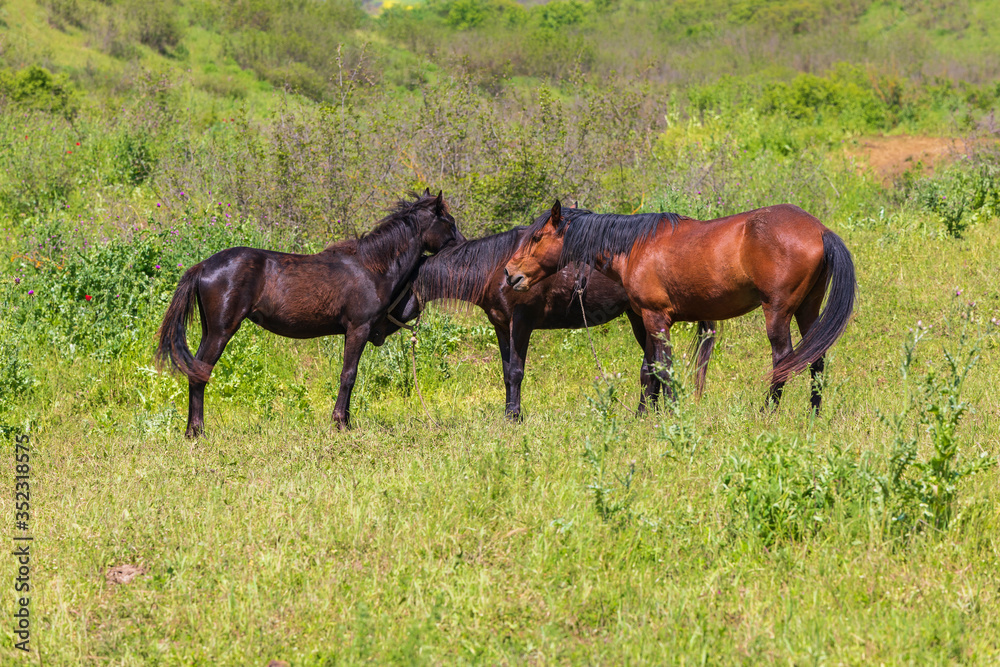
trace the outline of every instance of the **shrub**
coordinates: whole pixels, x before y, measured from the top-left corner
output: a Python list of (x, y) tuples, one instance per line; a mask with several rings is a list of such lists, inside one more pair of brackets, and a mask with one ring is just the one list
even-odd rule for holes
[(167, 54), (173, 50), (179, 45), (183, 35), (181, 27), (176, 15), (176, 9), (170, 0), (138, 0), (129, 3), (125, 12), (136, 27), (136, 34), (139, 42), (163, 54)]
[(71, 119), (75, 117), (79, 108), (76, 91), (64, 76), (54, 75), (45, 68), (35, 65), (31, 65), (19, 71), (0, 70), (0, 98), (4, 98), (23, 108), (43, 111)]
[(916, 181), (913, 186), (912, 195), (919, 207), (936, 215), (949, 236), (960, 238), (970, 226), (979, 222), (1000, 216), (1000, 165), (996, 160), (996, 150), (991, 153), (974, 154), (972, 158), (963, 160), (930, 177)]
[(113, 144), (112, 151), (113, 177), (119, 182), (132, 186), (140, 185), (148, 179), (151, 174), (156, 162), (148, 133), (141, 130), (136, 131), (125, 129), (119, 133)]
[[(892, 431), (894, 439), (888, 472), (876, 477), (887, 516), (887, 531), (892, 535), (906, 538), (929, 529), (941, 531), (947, 529), (955, 513), (960, 481), (996, 463), (984, 456), (970, 461), (962, 461), (958, 428), (963, 416), (971, 409), (970, 404), (962, 399), (962, 390), (968, 376), (979, 360), (980, 342), (970, 341), (964, 329), (955, 350), (943, 349), (944, 368), (931, 368), (917, 380), (915, 392), (907, 388), (901, 411), (893, 415), (881, 415), (882, 422)], [(919, 326), (905, 345), (901, 372), (905, 382), (913, 368), (918, 344), (928, 333)], [(921, 458), (921, 433), (926, 434), (930, 447), (929, 455)], [(965, 323), (971, 319), (971, 310), (966, 310)], [(911, 424), (911, 414), (916, 418), (915, 428)]]

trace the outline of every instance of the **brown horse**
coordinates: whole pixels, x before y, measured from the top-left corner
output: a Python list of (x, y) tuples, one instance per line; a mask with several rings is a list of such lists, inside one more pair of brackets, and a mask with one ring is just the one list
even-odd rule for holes
[[(676, 321), (725, 320), (763, 307), (773, 363), (769, 401), (776, 405), (788, 376), (809, 366), (813, 378), (811, 404), (818, 411), (822, 398), (818, 374), (823, 371), (824, 355), (844, 331), (853, 310), (857, 286), (852, 258), (842, 240), (814, 217), (792, 204), (768, 207), (709, 221), (700, 221), (668, 213), (633, 215), (598, 214), (571, 208), (565, 215), (557, 200), (549, 215), (529, 227), (524, 241), (506, 267), (507, 283), (516, 290), (528, 290), (532, 284), (572, 263), (592, 267), (620, 283), (627, 293), (631, 308), (640, 315), (645, 332), (645, 352), (652, 363), (653, 378), (643, 377), (642, 411), (647, 400), (654, 401), (660, 385), (671, 396), (669, 332)], [(793, 348), (790, 330), (791, 317), (795, 318), (803, 339)], [(821, 314), (821, 305), (829, 287), (829, 299)]]
[[(512, 230), (455, 245), (423, 261), (413, 285), (413, 294), (391, 312), (398, 321), (411, 320), (419, 314), (421, 305), (436, 300), (457, 300), (472, 303), (483, 310), (495, 330), (501, 355), (506, 396), (505, 411), (508, 417), (517, 420), (521, 415), (521, 389), (530, 337), (535, 329), (575, 329), (607, 323), (626, 312), (641, 348), (645, 345), (646, 333), (640, 318), (628, 308), (628, 298), (623, 288), (616, 282), (598, 273), (592, 275), (583, 294), (583, 312), (577, 292), (576, 267), (567, 267), (539, 281), (526, 291), (516, 291), (505, 283), (504, 265), (510, 260), (524, 236), (526, 227), (518, 227)], [(700, 389), (704, 381), (704, 372), (713, 348), (714, 338), (707, 335), (698, 350), (698, 385)], [(715, 329), (714, 322), (699, 322), (699, 330), (704, 334)]]
[[(243, 247), (227, 248), (190, 268), (182, 277), (159, 331), (158, 361), (168, 363), (189, 377), (189, 411), (186, 434), (190, 438), (203, 432), (204, 390), (212, 370), (229, 341), (245, 319), (281, 336), (300, 338), (345, 334), (344, 360), (333, 418), (340, 428), (349, 426), (349, 406), (360, 357), (367, 342), (382, 343), (384, 338), (374, 332), (391, 304), (408, 284), (424, 253), (433, 253), (454, 242), (464, 241), (440, 193), (436, 198), (426, 193), (414, 200), (399, 200), (390, 214), (360, 239), (337, 242), (315, 255), (291, 254)], [(192, 356), (185, 340), (185, 324), (198, 302), (203, 337), (196, 353)]]

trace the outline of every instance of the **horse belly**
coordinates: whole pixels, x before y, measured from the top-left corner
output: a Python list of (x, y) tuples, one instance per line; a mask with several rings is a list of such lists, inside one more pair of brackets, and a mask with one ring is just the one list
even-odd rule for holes
[(252, 322), (273, 333), (287, 337), (304, 339), (330, 335), (343, 334), (346, 330), (343, 324), (343, 307), (332, 298), (324, 298), (314, 290), (310, 292), (299, 292), (310, 296), (296, 298), (287, 296), (280, 301), (264, 296), (247, 318)]
[(346, 333), (346, 329), (336, 320), (329, 318), (311, 317), (294, 319), (277, 316), (264, 316), (258, 311), (253, 311), (247, 319), (268, 331), (286, 337), (300, 339), (305, 339), (331, 335), (340, 335)]

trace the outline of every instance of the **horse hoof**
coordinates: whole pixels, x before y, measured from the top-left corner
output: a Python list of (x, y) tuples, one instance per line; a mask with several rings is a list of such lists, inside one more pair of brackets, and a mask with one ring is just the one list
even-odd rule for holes
[(524, 418), (520, 411), (508, 411), (504, 414), (508, 420), (513, 423), (522, 423), (524, 420)]

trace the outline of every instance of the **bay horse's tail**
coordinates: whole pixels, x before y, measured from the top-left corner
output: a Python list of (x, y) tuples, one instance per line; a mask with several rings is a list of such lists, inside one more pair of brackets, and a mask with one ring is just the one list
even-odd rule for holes
[(193, 317), (194, 307), (197, 301), (200, 310), (198, 287), (204, 263), (199, 263), (189, 269), (182, 277), (172, 300), (166, 312), (158, 333), (159, 342), (155, 355), (159, 368), (168, 364), (174, 369), (184, 374), (193, 382), (207, 382), (212, 369), (210, 365), (195, 359), (191, 353), (186, 341), (186, 325)]
[(773, 369), (774, 381), (784, 381), (791, 374), (808, 368), (810, 364), (821, 358), (845, 330), (854, 309), (857, 287), (854, 264), (851, 254), (840, 237), (827, 229), (823, 234), (824, 259), (827, 271), (827, 302), (820, 316), (789, 355)]
[(713, 321), (698, 321), (696, 334), (694, 339), (692, 356), (695, 361), (695, 378), (696, 396), (700, 397), (704, 390), (708, 364), (713, 353), (721, 323)]

